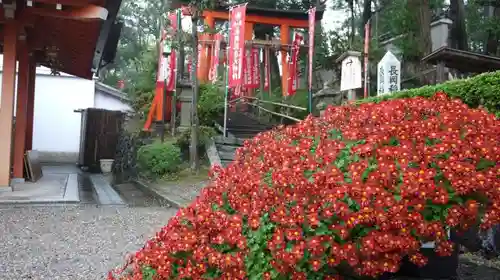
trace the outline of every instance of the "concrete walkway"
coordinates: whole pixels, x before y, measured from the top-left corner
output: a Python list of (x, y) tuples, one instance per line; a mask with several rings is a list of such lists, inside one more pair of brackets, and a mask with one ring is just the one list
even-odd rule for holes
[(173, 207), (180, 208), (188, 206), (200, 193), (202, 189), (207, 183), (207, 181), (203, 181), (198, 183), (192, 184), (177, 184), (173, 182), (171, 183), (146, 183), (142, 181), (136, 181), (136, 185), (140, 188), (145, 192), (150, 192), (155, 195), (161, 197), (165, 200), (169, 202)]
[(61, 165), (63, 166), (46, 166), (42, 167), (43, 176), (36, 182), (31, 182), (17, 183), (12, 186), (12, 189), (0, 189), (0, 204), (5, 203), (11, 204), (14, 203), (79, 203), (80, 201), (78, 187), (78, 174), (81, 172), (74, 166)]

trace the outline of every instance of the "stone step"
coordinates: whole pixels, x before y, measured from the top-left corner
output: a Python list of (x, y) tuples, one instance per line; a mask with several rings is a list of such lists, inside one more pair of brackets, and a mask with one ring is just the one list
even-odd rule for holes
[(218, 152), (220, 157), (221, 161), (227, 160), (231, 161), (234, 160), (235, 156), (235, 153), (234, 152), (230, 153), (232, 152), (226, 152), (218, 150), (220, 151)]
[(94, 189), (97, 196), (97, 200), (100, 205), (127, 205), (122, 199), (120, 195), (113, 189), (110, 183), (110, 179), (106, 178), (103, 174), (91, 174), (89, 177)]
[(235, 153), (238, 148), (240, 148), (239, 146), (225, 145), (218, 144), (217, 143), (216, 148), (218, 152)]

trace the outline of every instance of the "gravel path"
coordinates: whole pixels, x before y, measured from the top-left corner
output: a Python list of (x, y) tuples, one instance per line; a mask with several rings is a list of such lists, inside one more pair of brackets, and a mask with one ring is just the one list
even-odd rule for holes
[[(84, 280), (105, 279), (106, 272), (124, 262), (127, 253), (134, 252), (142, 246), (148, 238), (154, 234), (175, 212), (175, 208), (147, 207), (120, 207), (70, 206), (8, 207), (2, 206), (0, 210), (0, 280), (46, 279), (55, 280), (59, 279)], [(500, 271), (477, 263), (471, 263), (469, 259), (462, 259), (459, 268), (459, 280), (500, 280)], [(397, 280), (423, 280), (411, 278), (398, 277)]]
[(175, 214), (175, 208), (140, 208), (114, 207), (50, 206), (30, 207), (0, 207), (0, 280), (48, 279), (53, 280), (59, 279), (84, 280), (104, 279), (107, 272), (115, 266), (123, 263), (127, 253), (133, 252), (141, 247), (147, 239), (151, 236)]

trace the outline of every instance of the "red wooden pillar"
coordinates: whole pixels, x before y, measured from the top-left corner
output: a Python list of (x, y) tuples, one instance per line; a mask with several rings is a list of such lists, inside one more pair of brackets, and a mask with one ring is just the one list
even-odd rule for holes
[(3, 29), (4, 33), (3, 62), (2, 87), (2, 93), (0, 102), (0, 187), (10, 187), (10, 182), (12, 137), (15, 86), (16, 70), (16, 54), (18, 30), (18, 23), (13, 20), (8, 20), (4, 25)]
[(35, 92), (36, 70), (36, 63), (34, 55), (31, 53), (29, 57), (29, 63), (28, 68), (29, 72), (28, 79), (28, 85), (27, 106), (27, 110), (26, 114), (27, 118), (27, 122), (25, 138), (25, 151), (32, 150), (33, 148), (32, 143), (33, 145), (33, 134), (34, 114)]
[[(288, 83), (289, 71), (288, 67), (289, 67), (288, 61), (287, 59), (288, 51), (282, 49), (281, 53), (281, 57), (282, 80), (282, 94), (283, 96), (287, 96), (288, 92)], [(280, 40), (282, 45), (286, 45), (290, 43), (290, 26), (286, 25), (281, 25), (280, 30)]]
[(18, 45), (18, 59), (19, 63), (18, 76), (17, 97), (16, 106), (16, 113), (15, 134), (14, 145), (13, 168), (13, 177), (16, 179), (22, 179), (24, 176), (23, 169), (24, 171), (24, 158), (26, 137), (27, 123), (28, 90), (29, 78), (29, 55), (26, 40), (21, 40)]

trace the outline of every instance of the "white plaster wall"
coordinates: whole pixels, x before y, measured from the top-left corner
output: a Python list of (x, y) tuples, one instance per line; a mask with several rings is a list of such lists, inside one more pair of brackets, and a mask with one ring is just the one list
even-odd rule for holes
[(81, 129), (81, 114), (73, 112), (75, 110), (93, 107), (94, 103), (94, 81), (72, 77), (53, 76), (37, 75), (35, 86), (34, 130), (33, 135), (33, 149), (46, 152), (54, 152), (75, 153), (79, 152), (79, 148)]
[(94, 98), (94, 107), (97, 108), (110, 110), (123, 111), (123, 112), (132, 110), (131, 109), (131, 108), (125, 101), (121, 101), (120, 99), (98, 91), (96, 91)]

